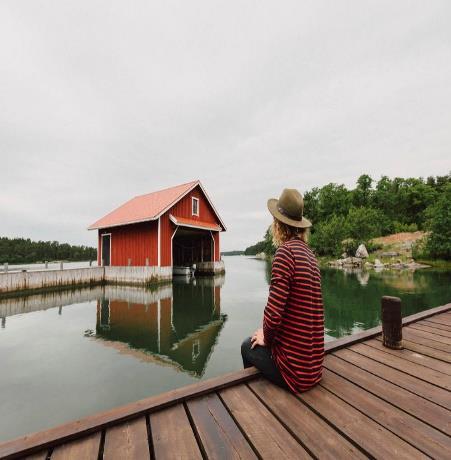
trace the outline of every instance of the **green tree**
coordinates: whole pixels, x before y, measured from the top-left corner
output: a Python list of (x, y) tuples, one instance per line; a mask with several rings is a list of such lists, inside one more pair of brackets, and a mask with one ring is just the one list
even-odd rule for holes
[(318, 255), (328, 255), (339, 256), (342, 251), (342, 242), (348, 235), (348, 228), (346, 220), (343, 216), (332, 215), (327, 221), (318, 223), (314, 232), (310, 238), (310, 244)]
[(346, 236), (351, 238), (360, 242), (365, 242), (374, 237), (382, 235), (382, 229), (386, 220), (384, 214), (380, 211), (372, 208), (358, 207), (360, 208), (352, 207), (349, 212), (346, 221), (348, 232)]
[(427, 240), (426, 247), (426, 251), (431, 257), (442, 258), (447, 260), (451, 260), (451, 184), (448, 184), (440, 198), (433, 204), (429, 207), (426, 214), (429, 218), (429, 226), (431, 233)]
[(368, 174), (363, 174), (358, 178), (356, 187), (352, 193), (352, 201), (355, 207), (359, 207), (363, 206), (365, 207), (369, 207), (371, 203), (372, 193), (372, 186), (373, 180)]

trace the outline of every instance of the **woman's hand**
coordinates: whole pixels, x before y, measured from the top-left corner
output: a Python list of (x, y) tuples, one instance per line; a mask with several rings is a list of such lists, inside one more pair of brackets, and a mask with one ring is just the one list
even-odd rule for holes
[(262, 346), (266, 346), (264, 339), (263, 329), (261, 328), (257, 330), (256, 330), (251, 338), (251, 349), (252, 349), (257, 345)]

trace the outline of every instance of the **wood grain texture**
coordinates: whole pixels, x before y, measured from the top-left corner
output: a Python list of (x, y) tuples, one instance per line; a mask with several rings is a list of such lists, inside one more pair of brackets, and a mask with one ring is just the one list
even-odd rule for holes
[(187, 406), (200, 438), (205, 452), (209, 459), (257, 459), (256, 455), (221, 401), (216, 393), (207, 395), (187, 401)]
[(421, 332), (414, 329), (407, 328), (403, 330), (403, 340), (407, 340), (427, 346), (431, 348), (439, 350), (449, 354), (451, 350), (450, 346), (430, 339), (417, 334), (417, 332)]
[(383, 459), (387, 458), (406, 459), (423, 459), (428, 458), (423, 454), (412, 446), (379, 424), (375, 422), (364, 414), (339, 398), (321, 386), (318, 386), (307, 392), (298, 395), (298, 397), (331, 423), (336, 429), (343, 433), (364, 449), (371, 457)]
[(448, 458), (448, 454), (451, 448), (451, 438), (441, 432), (379, 398), (362, 389), (340, 376), (325, 369), (323, 379), (320, 384), (322, 386), (344, 400), (355, 408), (385, 427), (407, 442), (413, 445), (427, 455), (437, 459), (443, 459)]
[(433, 317), (418, 322), (418, 324), (422, 324), (427, 325), (434, 328), (451, 332), (451, 325), (447, 325), (440, 323), (440, 320), (437, 320), (437, 322), (433, 321), (434, 318)]
[(278, 419), (283, 421), (284, 424), (306, 447), (315, 457), (323, 459), (335, 459), (339, 458), (354, 459), (368, 458), (345, 438), (292, 394), (271, 383), (267, 380), (262, 378), (249, 383), (249, 387), (251, 388)]
[(350, 350), (339, 350), (333, 354), (338, 356), (342, 359), (355, 365), (371, 373), (410, 391), (411, 392), (431, 401), (446, 408), (451, 407), (451, 393), (422, 380), (420, 380), (410, 375), (386, 365), (373, 360), (365, 356)]
[(161, 410), (150, 415), (150, 422), (155, 459), (183, 460), (200, 459), (202, 458), (195, 436), (182, 403), (177, 405)]
[(397, 356), (405, 360), (430, 368), (448, 375), (451, 375), (451, 364), (438, 360), (426, 355), (416, 352), (410, 350), (405, 348), (401, 350), (393, 350), (389, 348), (384, 347), (382, 343), (377, 340), (370, 340), (365, 342), (365, 344), (374, 348), (395, 356)]
[(101, 434), (102, 433), (98, 432), (62, 445), (55, 448), (51, 456), (51, 460), (78, 460), (82, 459), (87, 460), (97, 460), (99, 453)]
[(404, 360), (400, 357), (389, 354), (364, 344), (358, 344), (351, 347), (352, 350), (357, 352), (374, 360), (390, 366), (415, 377), (426, 381), (442, 388), (449, 390), (451, 389), (451, 382), (449, 376), (437, 371), (409, 361)]
[(36, 453), (25, 457), (23, 457), (23, 460), (46, 460), (46, 459), (48, 455), (48, 451), (47, 450)]
[(433, 333), (434, 335), (441, 336), (448, 338), (451, 338), (451, 332), (431, 326), (423, 324), (416, 323), (409, 325), (409, 328), (418, 329), (427, 332)]
[(419, 328), (412, 325), (407, 328), (406, 327), (407, 331), (410, 331), (420, 336), (435, 342), (438, 342), (443, 344), (448, 345), (448, 348), (451, 352), (451, 338), (445, 337), (436, 333), (432, 333), (427, 331), (422, 330)]
[[(421, 354), (427, 356), (449, 363), (451, 363), (451, 354), (443, 351), (428, 347), (428, 346), (413, 342), (409, 340), (403, 339), (403, 344), (404, 348)], [(380, 342), (379, 338), (375, 338)]]
[(113, 460), (150, 459), (149, 445), (148, 438), (146, 420), (143, 415), (139, 418), (108, 428), (105, 434), (104, 455), (104, 460)]
[(254, 367), (233, 372), (200, 382), (189, 385), (103, 412), (92, 415), (42, 432), (34, 433), (0, 444), (0, 459), (19, 454), (23, 455), (36, 452), (48, 447), (82, 437), (86, 435), (125, 421), (143, 414), (176, 404), (189, 398), (205, 394), (218, 389), (254, 378), (261, 373)]
[(234, 418), (262, 458), (291, 459), (306, 459), (311, 457), (299, 443), (295, 439), (277, 420), (248, 388), (243, 384), (225, 389), (220, 392), (220, 396), (232, 414)]
[(448, 410), (414, 394), (392, 383), (366, 371), (335, 356), (328, 356), (325, 363), (325, 367), (329, 370), (345, 378), (361, 388), (361, 391), (368, 391), (389, 403), (422, 420), (437, 429), (451, 436), (451, 412)]

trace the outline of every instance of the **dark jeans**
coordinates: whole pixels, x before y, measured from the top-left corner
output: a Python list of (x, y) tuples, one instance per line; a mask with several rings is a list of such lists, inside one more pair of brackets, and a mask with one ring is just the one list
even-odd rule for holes
[(279, 370), (272, 358), (270, 347), (256, 345), (252, 350), (251, 347), (251, 337), (246, 338), (241, 345), (241, 351), (244, 369), (253, 366), (259, 369), (266, 378), (272, 382), (288, 390), (288, 386), (281, 375)]

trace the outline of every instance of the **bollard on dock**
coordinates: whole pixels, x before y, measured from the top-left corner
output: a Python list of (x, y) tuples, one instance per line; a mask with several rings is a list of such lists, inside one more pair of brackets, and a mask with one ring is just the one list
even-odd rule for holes
[(388, 348), (395, 349), (403, 349), (402, 338), (402, 325), (401, 300), (397, 297), (383, 296), (381, 302), (382, 329), (383, 345)]

